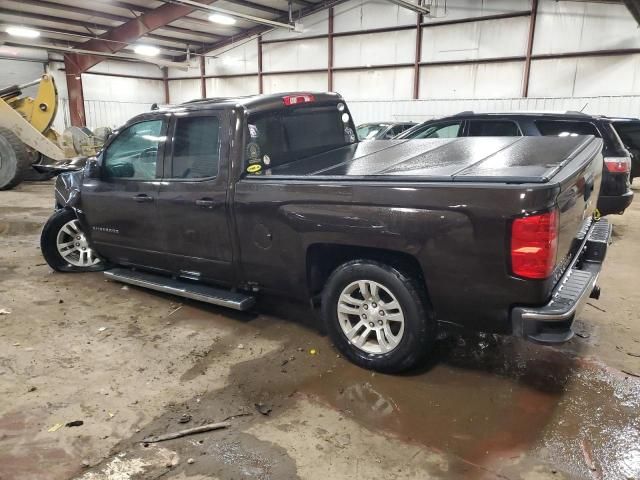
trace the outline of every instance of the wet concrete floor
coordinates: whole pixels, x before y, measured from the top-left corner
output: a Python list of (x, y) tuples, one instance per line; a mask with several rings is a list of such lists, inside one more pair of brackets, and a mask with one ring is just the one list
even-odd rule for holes
[[(616, 237), (601, 278), (603, 297), (587, 306), (575, 326), (579, 335), (561, 347), (538, 346), (513, 338), (485, 335), (454, 336), (439, 341), (433, 359), (421, 369), (398, 377), (371, 373), (345, 362), (316, 327), (318, 318), (306, 307), (264, 298), (255, 313), (241, 314), (106, 281), (100, 274), (53, 274), (44, 263), (37, 249), (39, 230), (49, 213), (51, 184), (26, 184), (16, 191), (0, 193), (0, 310), (11, 312), (0, 315), (0, 480), (60, 479), (109, 480), (168, 478), (193, 479), (421, 479), (425, 478), (516, 479), (640, 479), (640, 296), (636, 280), (640, 250), (640, 208), (636, 204), (622, 217), (614, 217)], [(143, 438), (227, 419), (229, 428), (146, 445)], [(84, 424), (77, 427), (58, 426), (79, 419)]]

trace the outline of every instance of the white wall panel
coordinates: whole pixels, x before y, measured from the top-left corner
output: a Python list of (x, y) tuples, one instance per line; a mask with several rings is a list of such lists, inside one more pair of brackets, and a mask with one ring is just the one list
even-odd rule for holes
[[(136, 115), (149, 111), (151, 107), (151, 103), (134, 102), (120, 102), (96, 100), (85, 100), (85, 113), (87, 125), (90, 129), (107, 126), (114, 129), (120, 126)], [(66, 107), (68, 110), (68, 102)]]
[(227, 78), (210, 78), (206, 80), (207, 95), (208, 97), (225, 96), (231, 97), (257, 94), (259, 90), (257, 74), (252, 76), (248, 76)]
[(199, 79), (186, 79), (182, 80), (173, 80), (168, 82), (170, 103), (173, 104), (177, 104), (192, 100), (201, 98), (200, 81)]
[(95, 72), (123, 75), (130, 75), (150, 77), (162, 78), (162, 73), (160, 69), (157, 65), (146, 63), (115, 61), (107, 60), (101, 62), (89, 69), (88, 73)]
[(220, 50), (211, 52), (211, 54), (217, 58), (207, 57), (205, 61), (205, 71), (206, 75), (222, 75), (235, 74), (256, 73), (258, 70), (258, 42), (256, 38), (232, 49), (228, 46)]
[(319, 35), (328, 33), (328, 14), (327, 9), (302, 18), (302, 32), (289, 31), (284, 29), (277, 29), (267, 33), (263, 37), (264, 40), (284, 39), (293, 39), (302, 38), (309, 36)]
[(525, 55), (528, 36), (529, 17), (518, 17), (516, 18), (491, 20), (424, 28), (422, 38), (422, 61), (430, 62), (434, 61), (465, 60)]
[(640, 94), (640, 55), (627, 55), (539, 60), (532, 61), (529, 90), (531, 96), (584, 96), (607, 95), (635, 95)]
[(640, 48), (640, 34), (637, 24), (627, 9), (622, 3), (618, 4), (599, 2), (584, 2), (541, 0), (537, 17), (533, 54), (539, 54), (560, 53), (625, 48)]
[(263, 45), (263, 72), (269, 72), (295, 70), (303, 70), (327, 68), (328, 62), (328, 43), (327, 39), (311, 39), (291, 42), (267, 44)]
[(373, 68), (366, 70), (334, 73), (334, 91), (338, 92), (348, 99), (407, 99), (411, 98), (413, 90), (413, 68), (385, 69), (377, 70)]
[(601, 97), (542, 98), (466, 99), (387, 101), (356, 100), (346, 99), (356, 124), (382, 120), (411, 121), (420, 122), (440, 117), (453, 115), (462, 111), (489, 112), (528, 111), (564, 112), (568, 110), (580, 110), (584, 108), (585, 113), (615, 116), (636, 116), (640, 108), (640, 96), (626, 96), (612, 97), (605, 96)]
[(326, 91), (328, 83), (326, 73), (308, 73), (306, 74), (297, 74), (263, 75), (263, 87), (264, 93), (294, 92), (297, 91)]
[(482, 1), (476, 0), (448, 0), (446, 1), (438, 1), (432, 2), (431, 16), (425, 17), (424, 22), (435, 22), (439, 21), (469, 18), (474, 17), (508, 13), (530, 10), (531, 6), (530, 0), (486, 0)]
[(385, 0), (353, 0), (334, 7), (334, 32), (355, 31), (369, 29), (390, 27), (402, 25), (415, 25), (417, 18), (417, 14), (405, 8), (400, 7)]
[(506, 62), (504, 63), (470, 64), (446, 66), (428, 66), (420, 68), (420, 77), (419, 94), (420, 98), (442, 99), (447, 98), (497, 98), (519, 96), (523, 75), (524, 62)]
[(334, 38), (334, 67), (362, 66), (404, 63), (413, 63), (415, 58), (415, 30), (405, 30), (395, 32), (371, 34)]
[(99, 75), (83, 74), (82, 78), (83, 92), (85, 100), (97, 100), (101, 101), (106, 100), (118, 102), (134, 102), (147, 103), (160, 102), (164, 101), (164, 92), (162, 80), (150, 80)]
[[(0, 88), (16, 85), (24, 84), (37, 79), (41, 77), (45, 71), (44, 64), (41, 62), (6, 59), (0, 58)], [(27, 95), (35, 95), (37, 91), (37, 87), (30, 87), (23, 92)]]

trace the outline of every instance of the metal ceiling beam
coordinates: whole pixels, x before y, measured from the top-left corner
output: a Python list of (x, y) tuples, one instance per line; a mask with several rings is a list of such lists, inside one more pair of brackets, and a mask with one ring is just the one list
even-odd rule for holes
[[(238, 5), (276, 15), (281, 15), (287, 11), (284, 10), (260, 4), (245, 0), (225, 0), (229, 3)], [(107, 3), (112, 6), (120, 8), (124, 8), (136, 12), (144, 13), (153, 9), (151, 8), (116, 0), (106, 2)], [(194, 21), (199, 23), (211, 25), (209, 21), (205, 20), (186, 16), (184, 20)]]
[[(21, 4), (54, 9), (59, 12), (70, 12), (122, 23), (132, 20), (132, 17), (123, 16), (100, 11), (99, 9), (90, 9), (51, 2), (46, 0), (20, 0)], [(219, 40), (222, 36), (206, 32), (171, 26), (163, 26), (164, 30), (185, 35), (205, 37), (215, 40)], [(207, 26), (211, 27), (210, 22)]]
[(205, 5), (197, 1), (191, 0), (160, 0), (169, 5), (173, 5), (178, 6), (178, 5), (191, 7), (195, 9), (209, 13), (220, 13), (234, 17), (236, 17), (256, 23), (278, 28), (293, 29), (293, 25), (279, 21), (267, 19), (225, 9), (208, 5)]
[[(60, 25), (64, 25), (80, 27), (84, 29), (90, 28), (105, 32), (115, 27), (112, 26), (93, 22), (89, 22), (63, 18), (42, 14), (18, 11), (2, 8), (0, 8), (0, 15), (6, 15), (18, 17), (23, 19), (56, 23)], [(173, 37), (169, 37), (155, 34), (147, 34), (146, 37), (152, 39), (177, 44), (183, 46), (189, 43), (195, 43), (187, 40)], [(25, 24), (37, 29), (41, 25), (31, 24)], [(14, 23), (8, 21), (6, 23)]]

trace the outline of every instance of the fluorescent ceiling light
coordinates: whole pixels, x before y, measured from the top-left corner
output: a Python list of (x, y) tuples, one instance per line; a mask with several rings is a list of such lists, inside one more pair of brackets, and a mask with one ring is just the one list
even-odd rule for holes
[(40, 36), (40, 32), (34, 29), (29, 28), (25, 27), (15, 26), (10, 26), (6, 28), (6, 31), (9, 35), (18, 37), (29, 38), (36, 38)]
[(157, 47), (149, 45), (138, 45), (134, 47), (134, 52), (137, 54), (145, 56), (157, 56), (160, 52), (160, 51)]
[(220, 24), (227, 25), (232, 25), (236, 23), (236, 21), (233, 17), (226, 15), (217, 13), (213, 13), (215, 14), (212, 14), (208, 17), (209, 21)]

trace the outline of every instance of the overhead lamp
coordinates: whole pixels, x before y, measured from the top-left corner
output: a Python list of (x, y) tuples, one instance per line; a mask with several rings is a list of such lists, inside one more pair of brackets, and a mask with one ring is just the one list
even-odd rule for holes
[(215, 14), (211, 14), (208, 18), (211, 22), (220, 24), (225, 25), (232, 25), (236, 24), (236, 19), (228, 15), (226, 15), (218, 13), (213, 13)]
[(40, 31), (30, 28), (18, 26), (8, 26), (5, 30), (9, 35), (18, 37), (29, 38), (36, 38), (40, 36)]
[(138, 45), (134, 47), (134, 52), (137, 54), (145, 56), (157, 56), (160, 52), (160, 51), (157, 47), (149, 45)]

